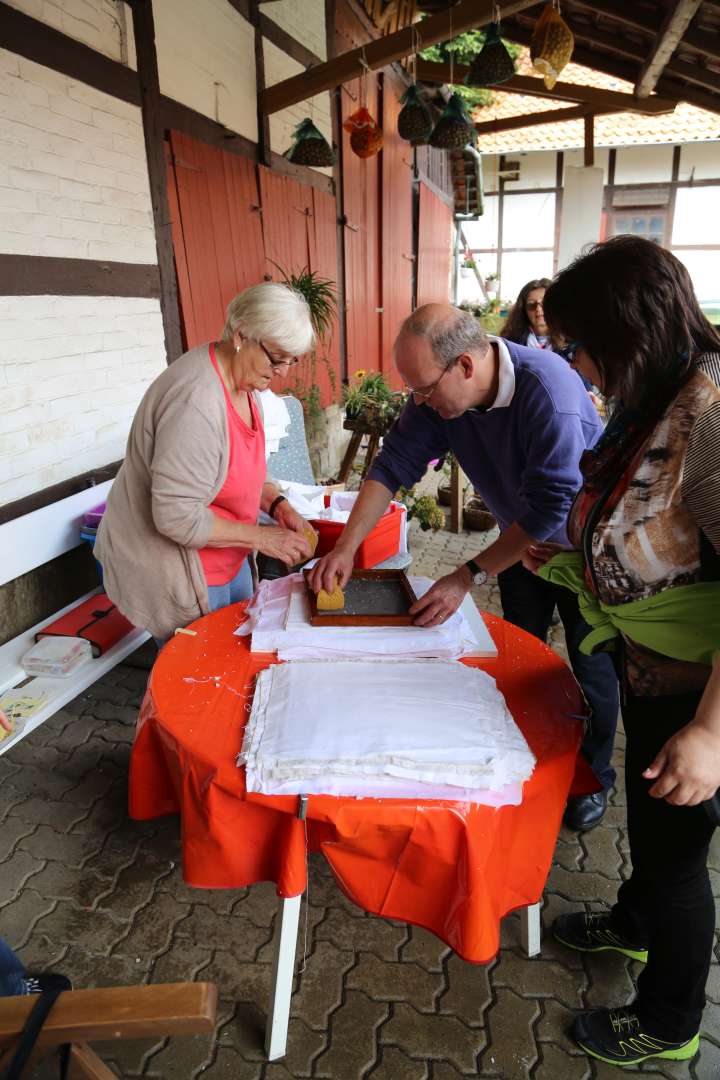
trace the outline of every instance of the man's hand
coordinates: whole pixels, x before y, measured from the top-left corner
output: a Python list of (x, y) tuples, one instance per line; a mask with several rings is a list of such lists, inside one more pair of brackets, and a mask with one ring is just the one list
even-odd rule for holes
[(669, 739), (650, 766), (643, 773), (644, 778), (656, 781), (649, 790), (649, 794), (656, 798), (665, 798), (668, 803), (678, 806), (694, 806), (712, 797), (720, 786), (720, 738), (715, 727), (706, 725), (697, 717)]
[(535, 572), (553, 558), (556, 554), (568, 551), (573, 549), (556, 543), (546, 542), (544, 543), (534, 543), (528, 547), (526, 551), (522, 556), (522, 562), (526, 569)]
[(455, 571), (441, 578), (410, 608), (409, 613), (414, 616), (414, 624), (418, 626), (435, 627), (441, 625), (458, 609), (471, 586), (471, 576), (468, 567), (462, 566)]
[(311, 554), (310, 544), (306, 536), (302, 534), (289, 529), (277, 526), (261, 526), (257, 528), (258, 540), (256, 546), (259, 551), (267, 556), (281, 560), (288, 566), (294, 566), (307, 560)]
[(330, 593), (334, 591), (337, 584), (343, 590), (352, 574), (354, 562), (354, 552), (344, 546), (339, 542), (333, 550), (319, 560), (309, 573), (309, 580), (310, 586), (316, 594), (322, 589)]

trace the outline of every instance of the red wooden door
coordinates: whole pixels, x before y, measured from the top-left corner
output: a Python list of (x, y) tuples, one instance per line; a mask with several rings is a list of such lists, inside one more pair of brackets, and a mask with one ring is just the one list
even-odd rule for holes
[(419, 209), (417, 306), (432, 302), (447, 302), (450, 297), (450, 273), (453, 217), (451, 208), (433, 193), (424, 183), (420, 182), (419, 187), (420, 200)]
[[(356, 370), (381, 370), (381, 313), (382, 299), (380, 261), (380, 181), (381, 157), (377, 155), (368, 159), (361, 159), (351, 150), (349, 133), (343, 131), (343, 196), (346, 225), (344, 230), (345, 254), (346, 330), (347, 370), (350, 378)], [(360, 80), (355, 80), (344, 85), (341, 92), (343, 123), (360, 105)], [(377, 78), (368, 76), (367, 106), (373, 116), (378, 119), (379, 96)]]
[[(283, 273), (296, 273), (306, 268), (335, 283), (337, 274), (336, 210), (334, 197), (260, 166), (259, 170), (266, 263), (266, 272), (279, 281)], [(328, 339), (317, 348), (315, 357), (304, 358), (301, 367), (290, 375), (290, 386), (296, 379), (298, 391), (306, 393), (314, 383), (320, 390), (320, 404), (324, 406), (337, 399), (339, 356), (337, 324)]]
[(399, 389), (402, 383), (392, 364), (392, 348), (400, 326), (412, 309), (413, 264), (412, 209), (412, 149), (409, 143), (401, 139), (397, 132), (397, 117), (401, 108), (399, 100), (404, 88), (387, 70), (384, 76), (383, 105), (383, 122), (384, 140), (382, 154), (382, 330), (381, 352), (382, 369), (391, 385)]
[(263, 279), (264, 263), (262, 230), (254, 162), (214, 148), (173, 130), (170, 137), (171, 157), (169, 168), (173, 239), (186, 343), (188, 348), (219, 336), (223, 328), (227, 303), (241, 290)]

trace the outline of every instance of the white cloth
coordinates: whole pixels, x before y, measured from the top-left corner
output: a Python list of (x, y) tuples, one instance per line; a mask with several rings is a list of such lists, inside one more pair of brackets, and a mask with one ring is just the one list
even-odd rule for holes
[[(281, 660), (331, 659), (389, 657), (454, 659), (481, 649), (486, 655), (496, 655), (497, 651), (489, 635), (483, 643), (479, 642), (463, 613), (458, 611), (440, 627), (430, 629), (421, 627), (314, 627), (309, 624), (309, 608), (304, 581), (300, 573), (272, 581), (262, 581), (247, 609), (248, 619), (234, 631), (239, 636), (252, 635), (251, 652), (276, 652)], [(432, 584), (431, 579), (411, 577), (410, 582), (416, 594), (420, 597)]]
[(286, 404), (282, 398), (269, 389), (259, 392), (263, 411), (263, 425), (265, 434), (266, 450), (266, 458), (278, 450), (281, 439), (285, 437), (291, 425), (291, 418)]
[(531, 775), (536, 762), (493, 679), (486, 673), (455, 662), (434, 661), (375, 662), (303, 663), (276, 665), (260, 673), (238, 763), (247, 767), (247, 790), (268, 794), (316, 793), (397, 797), (399, 793), (422, 798), (453, 798), (496, 805), (518, 801), (518, 788)]

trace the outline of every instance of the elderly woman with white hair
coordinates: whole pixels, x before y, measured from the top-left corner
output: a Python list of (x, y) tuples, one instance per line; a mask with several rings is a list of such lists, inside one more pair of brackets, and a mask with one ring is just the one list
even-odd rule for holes
[[(177, 359), (148, 388), (134, 418), (123, 464), (113, 484), (94, 550), (103, 568), (106, 593), (134, 625), (148, 629), (159, 642), (200, 615), (249, 597), (253, 588), (248, 556), (253, 549), (294, 566), (311, 555), (304, 520), (291, 508), (266, 473), (265, 442), (259, 392), (267, 388), (313, 347), (314, 335), (308, 306), (302, 295), (282, 284), (268, 282), (247, 288), (230, 302), (222, 340), (196, 347)], [(260, 509), (272, 516), (277, 528), (257, 525)]]

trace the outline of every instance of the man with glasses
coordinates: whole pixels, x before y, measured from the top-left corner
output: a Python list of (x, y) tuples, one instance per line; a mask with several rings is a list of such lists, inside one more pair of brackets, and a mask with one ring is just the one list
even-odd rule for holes
[(499, 523), (500, 536), (476, 556), (438, 580), (413, 608), (417, 625), (438, 626), (458, 608), (469, 589), (497, 574), (504, 617), (545, 641), (555, 606), (561, 615), (572, 667), (593, 711), (592, 725), (582, 748), (604, 788), (601, 793), (572, 801), (565, 818), (570, 826), (584, 831), (601, 821), (615, 776), (610, 764), (618, 710), (618, 685), (609, 656), (583, 656), (578, 648), (589, 627), (582, 621), (574, 594), (539, 579), (522, 565), (527, 549), (540, 540), (567, 544), (566, 521), (573, 497), (581, 485), (579, 461), (584, 450), (596, 443), (603, 425), (579, 379), (564, 360), (548, 350), (533, 349), (487, 335), (473, 316), (447, 304), (429, 304), (418, 309), (404, 322), (395, 344), (395, 364), (407, 387), (410, 398), (373, 465), (337, 547), (317, 564), (312, 575), (313, 588), (332, 589), (338, 576), (342, 587), (350, 576), (356, 549), (380, 518), (399, 487), (413, 487), (425, 473), (429, 462), (451, 451)]

